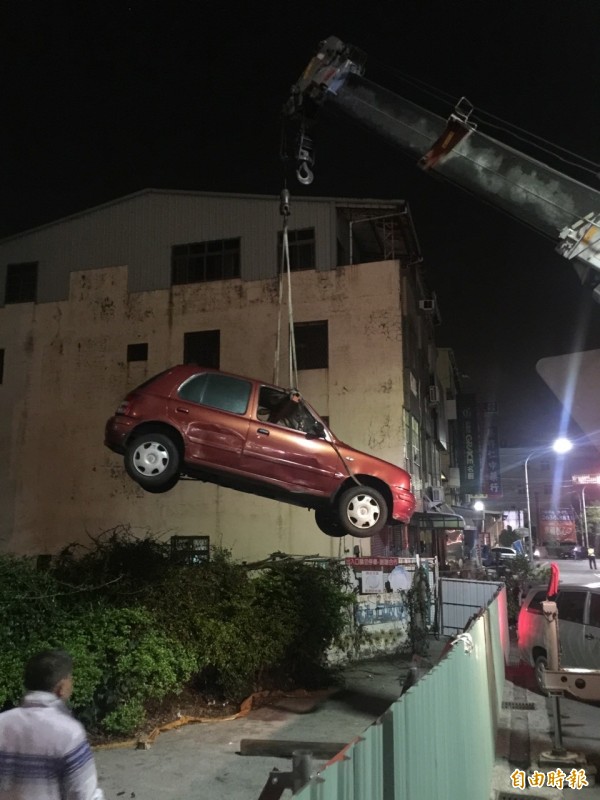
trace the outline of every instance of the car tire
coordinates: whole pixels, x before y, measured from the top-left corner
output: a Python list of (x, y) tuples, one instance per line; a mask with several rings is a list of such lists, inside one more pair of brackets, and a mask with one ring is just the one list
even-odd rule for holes
[(178, 447), (168, 435), (156, 432), (148, 432), (132, 439), (127, 445), (125, 455), (125, 467), (129, 476), (144, 489), (151, 493), (160, 493), (168, 491), (178, 482), (181, 464), (181, 457)]
[(345, 530), (341, 526), (338, 516), (331, 509), (325, 508), (317, 508), (315, 511), (315, 521), (320, 530), (328, 536), (335, 538), (340, 538), (347, 535)]
[(368, 538), (382, 531), (388, 521), (389, 512), (386, 500), (379, 491), (369, 486), (351, 486), (341, 494), (338, 504), (338, 511), (339, 523), (346, 534), (361, 538)]
[(541, 679), (542, 672), (548, 668), (548, 663), (546, 655), (540, 655), (535, 658), (534, 665), (534, 671), (536, 687), (538, 692), (544, 695), (548, 695), (542, 684)]

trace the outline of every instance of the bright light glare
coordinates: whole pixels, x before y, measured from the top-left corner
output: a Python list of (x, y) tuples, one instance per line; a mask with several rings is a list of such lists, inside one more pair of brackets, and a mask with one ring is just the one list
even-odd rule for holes
[(476, 501), (473, 505), (474, 510), (478, 511), (482, 511), (486, 508), (485, 507), (484, 503), (480, 501)]
[(573, 445), (569, 439), (561, 437), (554, 442), (552, 446), (554, 451), (559, 454), (563, 454), (568, 452), (572, 449)]

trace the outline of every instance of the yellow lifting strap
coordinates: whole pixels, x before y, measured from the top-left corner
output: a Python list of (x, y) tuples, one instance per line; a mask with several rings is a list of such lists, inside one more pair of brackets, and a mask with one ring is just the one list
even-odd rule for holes
[(287, 279), (288, 334), (288, 340), (289, 388), (298, 388), (297, 364), (294, 327), (291, 276), (288, 231), (288, 220), (290, 213), (290, 200), (289, 191), (284, 188), (281, 193), (280, 212), (283, 217), (282, 252), (279, 274), (278, 307), (278, 317), (275, 356), (274, 367), (274, 384), (280, 385), (279, 377), (281, 356), (282, 317), (284, 301), (284, 280)]

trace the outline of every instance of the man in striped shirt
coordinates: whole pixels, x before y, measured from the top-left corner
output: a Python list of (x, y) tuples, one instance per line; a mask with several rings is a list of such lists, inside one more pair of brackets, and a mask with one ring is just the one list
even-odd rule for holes
[(48, 650), (35, 656), (26, 664), (24, 680), (26, 691), (21, 706), (0, 714), (0, 800), (103, 800), (104, 795), (98, 787), (95, 763), (83, 726), (73, 718), (65, 704), (71, 694), (73, 686), (73, 663), (69, 654), (60, 650)]

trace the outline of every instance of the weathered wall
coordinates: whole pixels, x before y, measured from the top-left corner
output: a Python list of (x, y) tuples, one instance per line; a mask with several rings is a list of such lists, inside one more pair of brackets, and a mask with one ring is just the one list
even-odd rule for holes
[[(277, 313), (275, 281), (225, 281), (128, 294), (128, 267), (95, 267), (71, 273), (69, 300), (51, 303), (11, 305), (0, 310), (0, 340), (10, 340), (0, 395), (0, 439), (5, 457), (0, 468), (1, 495), (0, 548), (17, 553), (56, 552), (61, 546), (126, 522), (142, 533), (210, 535), (211, 543), (231, 547), (237, 558), (256, 559), (275, 551), (340, 555), (355, 542), (328, 538), (317, 530), (312, 512), (195, 481), (182, 481), (171, 492), (161, 495), (146, 494), (124, 474), (122, 459), (103, 447), (104, 423), (128, 391), (163, 368), (182, 361), (184, 332), (221, 329), (221, 369), (272, 380)], [(335, 434), (355, 446), (399, 464), (402, 459), (402, 352), (398, 262), (381, 262), (322, 272), (309, 271), (293, 273), (295, 321), (329, 320), (329, 369), (301, 372), (298, 387), (321, 413), (328, 414)], [(148, 342), (148, 362), (126, 363), (127, 344)], [(283, 367), (281, 384), (287, 383), (287, 367)]]

